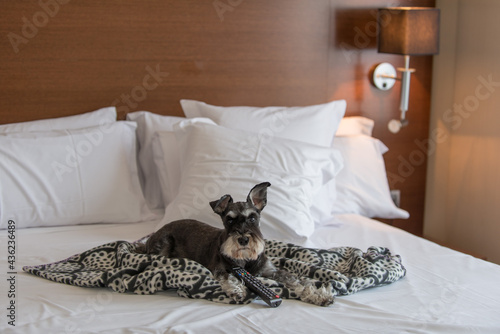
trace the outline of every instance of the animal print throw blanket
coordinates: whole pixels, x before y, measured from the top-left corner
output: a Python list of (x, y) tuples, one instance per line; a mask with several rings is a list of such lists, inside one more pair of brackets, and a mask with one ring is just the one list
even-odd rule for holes
[[(182, 297), (201, 299), (224, 303), (236, 303), (226, 295), (208, 270), (199, 263), (186, 259), (172, 258), (156, 255), (139, 254), (134, 252), (138, 242), (144, 242), (144, 239), (134, 243), (118, 241), (102, 245), (58, 262), (43, 265), (23, 267), (24, 271), (53, 281), (83, 287), (107, 287), (116, 292), (132, 292), (138, 294), (152, 294), (158, 291), (173, 289)], [(305, 248), (276, 241), (266, 241), (266, 254), (276, 266), (294, 273), (317, 281), (317, 286), (321, 287), (323, 283), (330, 282), (334, 296), (349, 295), (366, 288), (382, 286), (392, 283), (405, 276), (406, 271), (402, 264), (399, 255), (392, 255), (387, 248), (371, 247), (366, 252), (350, 247), (339, 247), (326, 250)], [(258, 277), (260, 280), (283, 298), (298, 299), (297, 294), (272, 280)], [(248, 293), (246, 299), (240, 303), (247, 304), (257, 297), (254, 293)]]

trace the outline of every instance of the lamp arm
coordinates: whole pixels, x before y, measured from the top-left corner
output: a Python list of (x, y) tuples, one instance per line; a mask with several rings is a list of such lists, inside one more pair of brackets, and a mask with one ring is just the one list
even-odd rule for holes
[(409, 55), (405, 55), (405, 68), (398, 68), (398, 70), (402, 72), (401, 83), (401, 91), (400, 112), (401, 110), (400, 120), (391, 120), (388, 125), (389, 130), (393, 133), (399, 132), (401, 128), (407, 126), (409, 122), (406, 118), (406, 113), (408, 109), (409, 101), (409, 97), (410, 83), (411, 73), (416, 70), (409, 68)]
[(401, 80), (403, 79), (397, 77), (394, 75), (382, 74), (378, 74), (377, 77), (380, 78), (391, 79), (400, 81)]
[(400, 108), (401, 112), (401, 120), (405, 120), (406, 113), (408, 109), (409, 99), (410, 80), (412, 69), (409, 68), (409, 56), (405, 54), (405, 68), (401, 69), (402, 73), (401, 94)]

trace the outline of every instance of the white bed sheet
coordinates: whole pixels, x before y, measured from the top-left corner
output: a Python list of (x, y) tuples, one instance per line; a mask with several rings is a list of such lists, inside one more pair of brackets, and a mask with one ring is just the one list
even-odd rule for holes
[[(359, 292), (353, 295), (337, 298), (334, 305), (324, 308), (293, 300), (286, 300), (277, 309), (270, 309), (260, 300), (241, 307), (179, 297), (172, 291), (150, 295), (120, 294), (107, 289), (82, 288), (53, 282), (22, 272), (22, 266), (44, 264), (60, 260), (98, 245), (117, 240), (134, 241), (153, 231), (157, 222), (130, 224), (111, 224), (41, 228), (17, 230), (16, 297), (8, 298), (7, 249), (7, 231), (0, 231), (2, 249), (0, 253), (1, 303), (0, 333), (233, 333), (429, 333), (500, 333), (500, 266), (456, 252), (379, 222), (356, 215), (339, 215), (327, 226), (318, 227), (306, 245), (322, 248), (341, 246), (355, 246), (365, 251), (369, 246), (386, 246), (394, 253), (400, 254), (407, 271), (407, 276), (394, 284)], [(13, 298), (16, 304), (16, 327), (8, 325), (7, 308)]]

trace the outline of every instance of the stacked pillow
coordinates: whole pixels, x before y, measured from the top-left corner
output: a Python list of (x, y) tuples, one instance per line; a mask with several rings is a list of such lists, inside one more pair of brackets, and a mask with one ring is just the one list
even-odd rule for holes
[(190, 100), (181, 100), (181, 106), (187, 118), (205, 117), (213, 120), (216, 124), (228, 128), (256, 133), (260, 136), (276, 137), (298, 141), (321, 146), (329, 146), (345, 113), (346, 107), (346, 101), (342, 100), (329, 102), (324, 104), (302, 107), (229, 107), (222, 107), (210, 105), (202, 102)]
[(338, 151), (334, 149), (276, 137), (272, 138), (260, 137), (253, 133), (207, 124), (187, 124), (174, 131), (174, 136), (167, 132), (161, 132), (156, 135), (163, 155), (163, 165), (157, 164), (160, 170), (169, 171), (168, 155), (169, 147), (176, 145), (181, 153), (181, 168), (182, 172), (179, 189), (175, 198), (166, 208), (164, 220), (158, 227), (170, 221), (187, 218), (200, 220), (217, 227), (221, 227), (220, 217), (213, 212), (208, 203), (229, 193), (236, 201), (245, 201), (248, 193), (253, 186), (260, 182), (269, 181), (272, 185), (268, 190), (268, 204), (262, 213), (262, 229), (265, 237), (298, 242), (302, 239), (311, 235), (314, 230), (314, 220), (310, 212), (314, 196), (325, 183), (334, 178), (343, 165)]
[(344, 159), (344, 167), (340, 172), (335, 179), (336, 198), (333, 204), (333, 214), (354, 213), (367, 217), (396, 219), (395, 218), (405, 219), (409, 217), (408, 212), (397, 207), (394, 203), (391, 197), (385, 167), (383, 155), (388, 149), (381, 141), (366, 135), (361, 134), (353, 136), (341, 136), (335, 137), (332, 147), (338, 149)]
[(0, 134), (3, 134), (19, 132), (31, 132), (56, 130), (73, 129), (78, 129), (100, 125), (111, 123), (115, 122), (117, 116), (115, 107), (109, 107), (103, 108), (94, 111), (72, 116), (25, 122), (0, 125)]
[(405, 219), (409, 217), (408, 212), (397, 207), (390, 196), (390, 191), (383, 156), (389, 149), (379, 140), (372, 137), (373, 121), (363, 117), (345, 117), (341, 123), (331, 147), (340, 151), (344, 161), (344, 167), (336, 177), (335, 184), (336, 198), (333, 205), (333, 214), (352, 213), (374, 218)]
[[(138, 161), (140, 169), (140, 179), (148, 205), (153, 209), (164, 209), (166, 204), (170, 203), (175, 195), (178, 185), (170, 186), (161, 188), (159, 181), (163, 174), (157, 170), (154, 160), (153, 145), (153, 139), (155, 134), (160, 131), (172, 131), (175, 125), (187, 119), (183, 117), (169, 116), (164, 116), (145, 111), (138, 111), (127, 114), (127, 120), (137, 123), (137, 137), (139, 149), (138, 154)], [(176, 184), (180, 178), (177, 149), (176, 147), (172, 147), (173, 152), (169, 159), (175, 161), (170, 168), (175, 168), (177, 176), (174, 174), (173, 184)], [(195, 119), (194, 122), (206, 122), (214, 124), (210, 119)]]
[(146, 204), (139, 181), (136, 159), (136, 142), (135, 131), (137, 124), (130, 122), (116, 122), (116, 111), (114, 106), (81, 115), (45, 120), (5, 125), (0, 126), (0, 177), (2, 184), (0, 191), (0, 228), (5, 229), (9, 220), (15, 221), (18, 228), (106, 222), (115, 223), (124, 223), (141, 221), (153, 217)]

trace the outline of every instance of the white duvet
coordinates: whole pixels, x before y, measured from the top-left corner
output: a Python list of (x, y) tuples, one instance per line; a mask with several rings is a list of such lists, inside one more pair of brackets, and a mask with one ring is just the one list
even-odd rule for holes
[(61, 260), (80, 252), (111, 241), (120, 240), (134, 241), (153, 231), (157, 222), (130, 224), (110, 224), (22, 229), (16, 231), (16, 246), (14, 268), (9, 268), (8, 230), (0, 231), (2, 249), (0, 253), (1, 303), (0, 333), (233, 333), (500, 333), (500, 266), (459, 253), (379, 222), (356, 215), (339, 215), (332, 219), (330, 225), (317, 226), (315, 232), (305, 245), (321, 248), (340, 246), (351, 246), (365, 249), (371, 246), (383, 246), (400, 255), (407, 272), (406, 277), (392, 285), (365, 290), (349, 296), (338, 297), (332, 306), (324, 308), (293, 300), (285, 300), (280, 307), (271, 310), (261, 300), (242, 306), (220, 304), (208, 301), (187, 299), (169, 291), (152, 295), (119, 294), (107, 289), (82, 288), (53, 282), (22, 272), (22, 266), (43, 264)]

